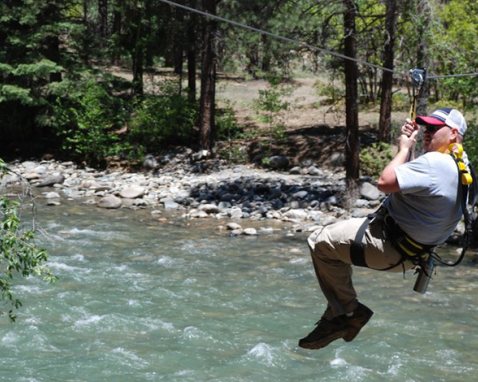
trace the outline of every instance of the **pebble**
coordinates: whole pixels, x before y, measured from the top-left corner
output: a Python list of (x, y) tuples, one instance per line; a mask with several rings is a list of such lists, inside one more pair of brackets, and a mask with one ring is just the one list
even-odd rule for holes
[[(293, 223), (295, 232), (308, 232), (311, 226), (315, 228), (334, 223), (337, 219), (353, 216), (365, 216), (378, 205), (384, 196), (371, 182), (363, 182), (360, 190), (362, 197), (349, 212), (340, 206), (341, 195), (345, 189), (345, 173), (341, 170), (323, 168), (309, 160), (286, 171), (288, 159), (280, 156), (272, 158), (273, 167), (279, 170), (258, 168), (251, 165), (231, 165), (216, 159), (192, 158), (191, 150), (184, 149), (158, 157), (147, 156), (145, 170), (134, 173), (116, 168), (101, 170), (80, 167), (71, 162), (61, 162), (53, 160), (36, 162), (32, 161), (9, 163), (9, 168), (20, 175), (34, 186), (43, 188), (50, 187), (51, 191), (43, 194), (50, 205), (58, 205), (62, 197), (84, 203), (94, 204), (100, 208), (150, 208), (154, 216), (158, 217), (163, 210), (177, 211), (183, 216), (193, 219), (215, 218), (235, 220), (273, 220)], [(271, 229), (243, 228), (235, 222), (229, 222), (226, 229), (233, 235), (256, 235), (274, 231)], [(3, 176), (1, 185), (10, 186), (18, 185), (19, 178)], [(202, 169), (198, 173), (198, 162)]]

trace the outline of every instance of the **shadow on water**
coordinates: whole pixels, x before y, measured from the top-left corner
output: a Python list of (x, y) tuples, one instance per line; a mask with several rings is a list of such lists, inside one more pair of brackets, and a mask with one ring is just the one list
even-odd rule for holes
[(356, 268), (354, 279), (361, 300), (375, 311), (374, 316), (354, 342), (337, 341), (321, 351), (307, 351), (297, 347), (297, 340), (309, 331), (324, 309), (324, 303), (313, 274), (304, 236), (287, 237), (281, 233), (250, 238), (229, 236), (216, 230), (217, 221), (186, 222), (179, 219), (164, 223), (155, 222), (144, 212), (98, 210), (91, 207), (65, 205), (38, 211), (38, 221), (50, 234), (41, 240), (50, 252), (50, 266), (59, 279), (56, 284), (48, 285), (30, 278), (15, 288), (24, 305), (15, 324), (3, 320), (1, 326), (0, 381), (339, 381), (474, 381), (478, 372), (478, 337), (476, 326), (478, 285), (472, 260), (457, 268), (439, 268), (426, 294), (420, 295), (412, 291), (415, 276), (386, 273)]

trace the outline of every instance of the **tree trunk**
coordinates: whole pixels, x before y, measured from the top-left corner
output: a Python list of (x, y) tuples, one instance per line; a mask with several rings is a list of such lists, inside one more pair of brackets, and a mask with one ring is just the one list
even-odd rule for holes
[(108, 36), (108, 0), (98, 0), (98, 6), (99, 28), (99, 32), (101, 40), (101, 45), (104, 45)]
[(176, 74), (181, 78), (183, 73), (183, 63), (184, 41), (183, 35), (184, 23), (184, 12), (180, 9), (176, 9), (176, 17), (174, 37), (173, 48), (174, 72)]
[[(429, 63), (427, 35), (431, 22), (431, 13), (430, 4), (425, 1), (420, 1), (417, 10), (421, 20), (418, 24), (418, 28), (417, 32), (420, 37), (419, 43), (417, 49), (417, 66), (423, 68), (427, 68)], [(417, 115), (427, 115), (428, 93), (428, 85), (426, 80), (417, 96)]]
[[(112, 29), (112, 33), (116, 38), (118, 40), (121, 33), (123, 19), (122, 15), (123, 5), (122, 0), (116, 0), (114, 7), (113, 14)], [(115, 47), (112, 51), (111, 61), (115, 65), (119, 65), (119, 58), (118, 47)]]
[[(346, 117), (346, 146), (345, 151), (346, 161), (345, 165), (346, 173), (347, 195), (346, 196), (349, 202), (356, 198), (358, 191), (359, 167), (359, 136), (358, 113), (358, 98), (357, 83), (358, 73), (357, 62), (350, 60), (344, 60), (345, 77)], [(349, 57), (356, 58), (356, 28), (355, 23), (357, 11), (354, 0), (343, 0), (344, 8), (344, 54)]]
[[(44, 56), (48, 59), (56, 63), (56, 64), (60, 64), (60, 43), (59, 38), (56, 34), (49, 33), (48, 32), (44, 38), (41, 50)], [(43, 18), (47, 20), (51, 18), (51, 19), (58, 20), (60, 19), (60, 11), (59, 6), (55, 3), (50, 3), (44, 10), (44, 14), (41, 15), (39, 21)], [(49, 82), (59, 82), (63, 79), (61, 73), (51, 73), (49, 76)]]
[[(46, 58), (58, 64), (60, 63), (60, 52), (59, 45), (60, 45), (59, 41), (58, 36), (50, 36), (45, 39), (45, 43), (46, 49), (44, 53)], [(62, 76), (61, 71), (57, 73), (51, 73), (49, 76), (49, 82), (59, 82), (62, 80)]]
[[(392, 101), (393, 72), (383, 71), (382, 75), (381, 92), (381, 100), (379, 122), (379, 134), (378, 139), (383, 142), (389, 142), (391, 137), (391, 123)], [(393, 70), (394, 66), (394, 50), (396, 35), (398, 12), (398, 8), (396, 0), (386, 0), (386, 15), (385, 26), (387, 37), (385, 43), (383, 57), (383, 67)]]
[[(216, 64), (217, 60), (216, 53), (216, 43), (215, 39), (217, 24), (215, 20), (207, 19), (205, 24), (203, 37), (204, 45), (202, 55), (201, 88), (200, 103), (199, 129), (200, 135), (200, 148), (211, 152), (214, 144), (215, 120), (215, 96)], [(216, 14), (216, 6), (217, 0), (202, 0), (203, 8), (207, 12), (214, 15)]]
[(143, 85), (144, 63), (144, 45), (143, 26), (142, 22), (143, 14), (140, 7), (136, 6), (132, 10), (132, 20), (135, 20), (135, 24), (133, 30), (133, 39), (131, 49), (132, 66), (133, 78), (132, 84), (133, 90), (133, 94), (139, 96), (143, 96)]
[(190, 14), (188, 23), (187, 38), (187, 53), (188, 75), (188, 97), (189, 101), (193, 104), (196, 100), (196, 46), (197, 42), (196, 37), (196, 29), (197, 18), (195, 14)]

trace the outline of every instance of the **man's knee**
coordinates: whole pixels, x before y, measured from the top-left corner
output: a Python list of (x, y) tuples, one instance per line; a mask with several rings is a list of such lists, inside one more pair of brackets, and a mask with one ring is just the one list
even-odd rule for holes
[(308, 238), (308, 244), (311, 251), (312, 255), (319, 255), (328, 253), (333, 251), (334, 247), (332, 243), (332, 238), (329, 229), (326, 227), (322, 227), (311, 234)]

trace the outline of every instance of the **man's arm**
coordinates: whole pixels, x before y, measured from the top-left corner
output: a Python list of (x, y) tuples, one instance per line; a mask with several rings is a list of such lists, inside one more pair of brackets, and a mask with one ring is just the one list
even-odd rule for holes
[(399, 139), (399, 151), (389, 164), (384, 168), (378, 181), (378, 189), (385, 193), (391, 193), (400, 191), (400, 189), (396, 175), (395, 170), (396, 167), (407, 162), (411, 151), (412, 151), (416, 142), (416, 135), (418, 134), (418, 130), (416, 130), (409, 136), (402, 134)]

